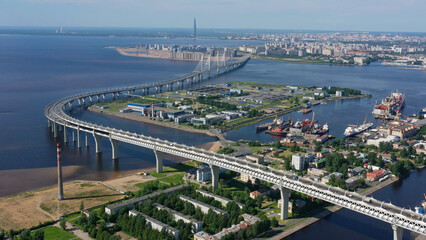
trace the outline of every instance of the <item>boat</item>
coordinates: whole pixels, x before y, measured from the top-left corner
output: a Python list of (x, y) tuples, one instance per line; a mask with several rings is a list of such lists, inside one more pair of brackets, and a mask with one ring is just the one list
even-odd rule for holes
[(308, 109), (302, 109), (298, 112), (300, 112), (304, 114), (306, 114), (312, 112), (312, 109), (310, 108), (306, 108)]
[(375, 105), (372, 113), (375, 118), (390, 119), (394, 116), (398, 114), (405, 105), (405, 94), (404, 94), (397, 91), (391, 93), (391, 95), (382, 100), (380, 104)]
[(346, 128), (344, 134), (342, 134), (346, 137), (354, 136), (363, 132), (369, 129), (373, 126), (373, 123), (366, 123), (367, 115), (366, 117), (363, 124), (359, 126), (356, 126), (350, 125)]
[(278, 136), (284, 136), (288, 133), (285, 131), (284, 130), (284, 129), (280, 127), (274, 127), (272, 128), (267, 130), (266, 133), (271, 135)]
[(256, 131), (259, 132), (270, 129), (276, 127), (281, 127), (285, 125), (285, 121), (281, 118), (279, 120), (277, 115), (276, 115), (274, 120), (271, 122), (260, 125), (256, 127)]
[(268, 122), (270, 123), (261, 124), (263, 125), (256, 126), (256, 131), (259, 132), (266, 130), (275, 123), (271, 122)]

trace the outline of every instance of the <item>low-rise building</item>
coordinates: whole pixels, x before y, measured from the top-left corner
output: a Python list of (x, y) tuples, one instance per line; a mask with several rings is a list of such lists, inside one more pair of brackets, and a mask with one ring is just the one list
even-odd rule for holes
[(195, 234), (194, 235), (194, 240), (219, 240), (225, 236), (231, 233), (237, 233), (245, 229), (250, 226), (254, 225), (256, 222), (260, 221), (260, 218), (253, 216), (249, 214), (244, 214), (241, 216), (245, 219), (238, 224), (237, 224), (225, 229), (225, 228), (221, 231), (213, 235), (211, 235), (207, 233), (202, 231)]
[(358, 179), (359, 180), (363, 177), (360, 175), (352, 177), (351, 177), (345, 180), (345, 183), (346, 187), (356, 187), (358, 183)]
[(264, 161), (264, 157), (262, 156), (255, 155), (251, 154), (253, 155), (246, 155), (246, 159), (247, 159), (258, 164), (262, 164)]
[(247, 183), (247, 182), (251, 181), (249, 182), (254, 183), (256, 179), (256, 178), (251, 175), (243, 173), (241, 173), (240, 180)]
[(329, 172), (327, 171), (315, 168), (308, 168), (307, 174), (308, 172), (308, 174), (316, 176), (321, 177), (328, 175), (329, 175)]
[[(206, 197), (211, 197), (220, 202), (221, 202), (222, 206), (226, 207), (226, 206), (229, 202), (233, 202), (233, 200), (217, 195), (203, 190), (198, 189), (197, 192)], [(244, 209), (246, 207), (245, 204), (240, 203), (236, 202), (235, 202), (239, 207), (240, 209)]]
[(172, 234), (174, 236), (175, 240), (179, 240), (179, 235), (180, 231), (162, 222), (148, 216), (135, 210), (130, 210), (129, 212), (129, 216), (133, 216), (142, 215), (145, 219), (147, 223), (148, 226), (153, 229), (157, 230), (161, 232), (163, 229), (168, 233)]
[(176, 222), (180, 220), (184, 221), (183, 222), (192, 224), (194, 233), (201, 231), (202, 227), (202, 222), (198, 220), (192, 218), (188, 216), (169, 208), (157, 203), (154, 203), (153, 206), (160, 210), (165, 210), (171, 214), (173, 218)]
[(381, 169), (377, 169), (379, 170), (375, 170), (372, 172), (367, 172), (366, 175), (366, 179), (369, 181), (375, 181), (385, 176), (385, 171)]
[(210, 209), (214, 212), (218, 214), (225, 215), (229, 213), (223, 210), (212, 206), (183, 195), (179, 195), (179, 198), (183, 201), (188, 202), (195, 206), (196, 208), (200, 208), (201, 212), (202, 212), (205, 214), (207, 214), (208, 213)]
[(356, 176), (363, 172), (364, 171), (366, 170), (362, 167), (356, 167), (352, 169), (348, 169), (348, 174), (347, 172), (348, 177), (351, 177)]
[(119, 212), (119, 211), (122, 207), (126, 207), (130, 208), (134, 206), (136, 204), (142, 201), (152, 198), (161, 194), (164, 193), (168, 194), (173, 193), (178, 190), (188, 185), (184, 184), (178, 186), (166, 189), (162, 191), (155, 192), (147, 195), (131, 199), (121, 202), (115, 204), (109, 205), (105, 207), (105, 213), (110, 214)]

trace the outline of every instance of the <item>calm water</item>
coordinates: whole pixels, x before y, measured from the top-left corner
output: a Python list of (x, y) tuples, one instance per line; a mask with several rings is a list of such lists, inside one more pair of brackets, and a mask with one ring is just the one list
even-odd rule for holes
[[(110, 38), (0, 35), (0, 196), (18, 192), (55, 183), (56, 150), (43, 113), (43, 108), (50, 102), (67, 95), (96, 89), (122, 85), (160, 81), (177, 77), (192, 71), (197, 63), (177, 62), (163, 60), (123, 57), (106, 46), (131, 46), (141, 43), (163, 43), (194, 44), (193, 40), (175, 39)], [(333, 135), (340, 137), (347, 123), (361, 123), (366, 114), (370, 114), (375, 101), (384, 97), (392, 90), (397, 89), (407, 94), (407, 106), (403, 113), (412, 113), (421, 107), (426, 106), (426, 73), (373, 64), (367, 67), (315, 65), (283, 63), (254, 60), (241, 69), (213, 80), (208, 83), (235, 81), (257, 81), (293, 85), (339, 86), (360, 89), (374, 96), (370, 99), (344, 100), (314, 107), (319, 123), (329, 123)], [(93, 140), (89, 137), (90, 147), (77, 151), (71, 142), (63, 148), (63, 162), (65, 166), (80, 166), (78, 170), (66, 175), (68, 179), (103, 179), (115, 176), (126, 171), (154, 166), (155, 160), (151, 151), (124, 144), (120, 145), (119, 161), (112, 161), (109, 142), (103, 139), (103, 153), (101, 157), (94, 155)], [(391, 228), (386, 224), (350, 211), (342, 210), (292, 236), (291, 239), (329, 238), (334, 239), (345, 237), (352, 239), (388, 239), (391, 235)], [(184, 133), (179, 131), (87, 112), (76, 108), (72, 114), (81, 119), (187, 144), (196, 145), (216, 140), (205, 135)], [(425, 188), (426, 176), (425, 171), (417, 171), (407, 179), (386, 188), (374, 194), (376, 198), (392, 202), (402, 206), (413, 206), (421, 200)], [(247, 139), (266, 141), (274, 140), (269, 135), (255, 133), (254, 126), (248, 126), (236, 131), (230, 131), (227, 137), (232, 140)], [(197, 44), (204, 45), (238, 46), (245, 43), (240, 41), (221, 41), (206, 39), (197, 40)], [(283, 118), (304, 119), (312, 116), (292, 113)], [(167, 160), (178, 161), (182, 159), (172, 159)]]

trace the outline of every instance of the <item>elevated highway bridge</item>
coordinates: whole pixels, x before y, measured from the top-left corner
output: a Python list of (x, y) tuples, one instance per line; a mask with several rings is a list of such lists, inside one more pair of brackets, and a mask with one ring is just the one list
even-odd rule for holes
[(54, 136), (58, 137), (61, 128), (64, 141), (68, 141), (67, 130), (72, 129), (73, 141), (76, 141), (77, 147), (81, 148), (81, 134), (85, 132), (86, 146), (88, 136), (94, 136), (96, 153), (101, 153), (101, 142), (102, 138), (110, 139), (112, 150), (112, 159), (118, 159), (118, 144), (122, 142), (154, 150), (156, 161), (157, 172), (162, 172), (163, 166), (163, 157), (164, 153), (199, 161), (210, 165), (212, 173), (212, 183), (214, 188), (218, 188), (219, 169), (223, 168), (251, 176), (280, 186), (281, 196), (281, 219), (288, 218), (288, 206), (290, 189), (360, 213), (388, 223), (392, 226), (395, 240), (402, 240), (403, 228), (426, 236), (426, 217), (415, 212), (410, 209), (406, 209), (352, 192), (347, 191), (304, 178), (293, 178), (291, 173), (273, 169), (266, 169), (261, 165), (233, 157), (215, 153), (198, 148), (118, 129), (82, 121), (71, 116), (66, 112), (75, 104), (84, 105), (88, 99), (92, 104), (94, 98), (98, 101), (105, 99), (105, 95), (110, 95), (114, 98), (124, 94), (136, 94), (147, 95), (152, 88), (157, 92), (161, 92), (163, 87), (172, 88), (174, 84), (179, 89), (184, 88), (185, 81), (188, 88), (196, 81), (202, 82), (204, 73), (210, 76), (212, 71), (220, 75), (242, 67), (251, 58), (247, 56), (237, 61), (206, 67), (202, 67), (197, 71), (176, 79), (159, 83), (108, 89), (84, 93), (64, 98), (48, 105), (44, 112)]

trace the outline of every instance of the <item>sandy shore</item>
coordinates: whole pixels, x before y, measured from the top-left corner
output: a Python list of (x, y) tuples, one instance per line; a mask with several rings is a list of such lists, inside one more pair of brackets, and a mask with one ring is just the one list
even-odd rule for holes
[(65, 200), (59, 202), (58, 197), (57, 186), (52, 186), (19, 194), (6, 197), (0, 199), (0, 228), (7, 230), (14, 229), (28, 228), (37, 225), (42, 222), (59, 219), (61, 215), (78, 211), (82, 201), (85, 208), (89, 208), (100, 205), (105, 203), (123, 198), (124, 195), (108, 187), (101, 182), (95, 181), (73, 181), (64, 183), (64, 190)]
[(110, 111), (98, 108), (92, 105), (88, 107), (88, 111), (90, 111), (102, 114), (118, 117), (146, 123), (157, 125), (164, 127), (176, 129), (188, 132), (204, 134), (214, 137), (216, 136), (213, 133), (208, 130), (206, 130), (196, 129), (179, 125), (171, 123), (165, 122), (161, 122), (144, 117), (134, 115), (127, 113), (112, 112)]

